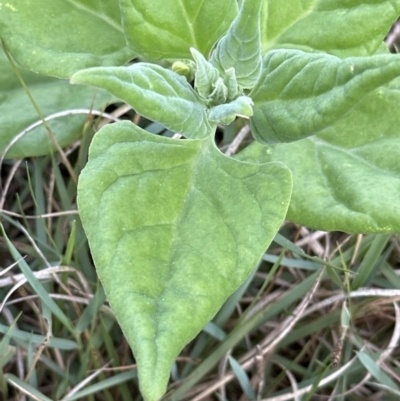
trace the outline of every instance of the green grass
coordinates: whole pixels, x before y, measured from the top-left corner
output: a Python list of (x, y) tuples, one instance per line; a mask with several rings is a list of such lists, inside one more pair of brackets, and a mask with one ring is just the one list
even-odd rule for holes
[[(334, 396), (336, 400), (398, 400), (400, 392), (400, 369), (399, 360), (400, 314), (398, 303), (400, 296), (400, 244), (398, 236), (385, 235), (351, 236), (341, 233), (314, 233), (292, 224), (285, 224), (264, 255), (252, 277), (229, 299), (215, 318), (181, 354), (172, 371), (168, 400), (257, 400), (280, 401), (293, 399), (324, 400)], [(1, 220), (4, 230), (0, 243), (1, 273), (0, 280), (0, 400), (96, 400), (119, 401), (140, 400), (134, 359), (109, 306), (95, 271), (86, 239), (76, 209), (76, 181), (62, 162), (67, 160), (77, 176), (86, 162), (88, 145), (93, 134), (89, 123), (82, 140), (67, 150), (63, 158), (57, 155), (16, 162), (6, 161), (2, 167), (4, 193), (1, 199)]]

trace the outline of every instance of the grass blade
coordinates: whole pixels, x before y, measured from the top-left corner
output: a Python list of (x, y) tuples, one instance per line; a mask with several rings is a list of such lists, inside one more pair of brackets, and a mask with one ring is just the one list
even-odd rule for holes
[(8, 238), (2, 225), (0, 225), (1, 230), (4, 238), (8, 246), (10, 252), (28, 281), (34, 290), (40, 298), (49, 308), (54, 314), (75, 337), (76, 330), (69, 319), (64, 313), (61, 309), (50, 297), (40, 282), (35, 276), (32, 272), (28, 265), (9, 239)]
[(367, 352), (363, 351), (358, 351), (360, 352), (356, 352), (358, 358), (363, 365), (374, 378), (379, 382), (388, 388), (392, 390), (398, 394), (400, 390), (396, 383), (383, 371), (372, 357)]

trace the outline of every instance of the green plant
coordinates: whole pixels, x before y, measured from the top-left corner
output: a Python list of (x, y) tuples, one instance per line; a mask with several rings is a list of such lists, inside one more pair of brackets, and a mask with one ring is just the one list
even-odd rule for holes
[[(141, 390), (146, 400), (157, 400), (164, 394), (172, 364), (179, 352), (217, 312), (225, 300), (247, 278), (285, 219), (323, 230), (340, 230), (353, 233), (387, 233), (400, 231), (400, 159), (397, 106), (400, 84), (400, 58), (388, 51), (381, 41), (400, 12), (400, 2), (344, 0), (294, 2), (243, 0), (239, 10), (235, 0), (176, 1), (120, 0), (119, 7), (99, 2), (74, 2), (74, 7), (62, 1), (26, 3), (22, 0), (12, 0), (0, 6), (0, 35), (7, 50), (20, 65), (40, 73), (102, 88), (129, 104), (142, 115), (188, 138), (183, 140), (153, 136), (128, 121), (103, 127), (92, 142), (89, 161), (80, 177), (78, 195), (79, 209), (99, 275), (109, 300), (134, 353), (138, 366)], [(226, 157), (215, 146), (214, 134), (218, 124), (230, 124), (238, 115), (249, 119), (254, 142), (233, 158)], [(60, 31), (55, 38), (41, 28), (45, 23)], [(144, 61), (115, 67), (138, 55)], [(105, 41), (96, 40), (102, 31)], [(187, 82), (194, 76), (194, 88)], [(60, 21), (53, 16), (66, 14)], [(43, 151), (43, 143), (35, 146)], [(71, 33), (71, 26), (80, 27)]]

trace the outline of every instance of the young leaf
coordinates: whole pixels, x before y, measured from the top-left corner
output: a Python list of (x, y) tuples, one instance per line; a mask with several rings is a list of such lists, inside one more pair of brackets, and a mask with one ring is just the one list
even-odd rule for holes
[(81, 83), (93, 85), (106, 89), (114, 95), (129, 104), (139, 113), (147, 118), (160, 123), (169, 129), (183, 134), (191, 138), (206, 138), (214, 128), (210, 126), (207, 120), (205, 103), (196, 93), (185, 78), (171, 71), (156, 65), (145, 63), (138, 63), (127, 67), (101, 67), (80, 71), (71, 78), (71, 83)]
[(235, 69), (236, 68), (232, 67), (224, 71), (224, 83), (228, 90), (228, 99), (231, 100), (235, 99), (239, 94), (242, 90), (242, 88), (238, 85), (236, 77)]
[(137, 362), (141, 391), (147, 401), (157, 401), (165, 391), (172, 363), (181, 350), (204, 326), (215, 314), (229, 295), (235, 291), (250, 273), (274, 236), (285, 216), (291, 192), (291, 173), (280, 163), (258, 165), (240, 162), (222, 155), (216, 148), (212, 136), (204, 140), (174, 140), (149, 134), (129, 122), (122, 122), (104, 127), (96, 136), (90, 149), (90, 159), (80, 178), (78, 192), (79, 209), (98, 272), (113, 310), (133, 350)]
[(214, 89), (213, 84), (215, 84), (219, 77), (219, 73), (217, 69), (208, 61), (205, 58), (200, 52), (193, 48), (189, 49), (196, 63), (195, 80), (195, 87), (200, 96), (204, 99), (208, 99), (208, 98)]
[(334, 130), (342, 119), (353, 113), (353, 108), (366, 96), (383, 85), (392, 81), (400, 75), (400, 56), (392, 55), (377, 55), (369, 57), (360, 57), (348, 58), (343, 60), (331, 55), (283, 49), (269, 52), (264, 58), (262, 76), (250, 95), (254, 102), (254, 114), (251, 120), (252, 133), (257, 140), (263, 143), (288, 142), (296, 140), (319, 133), (326, 129)]
[(253, 88), (260, 74), (262, 61), (261, 56), (260, 23), (260, 13), (262, 0), (243, 0), (239, 13), (231, 25), (228, 31), (225, 35), (218, 43), (212, 54), (210, 62), (218, 68), (221, 73), (233, 67), (235, 70), (237, 81), (243, 88)]
[(237, 0), (205, 0), (201, 1), (195, 0), (165, 0), (161, 1), (155, 0), (119, 0), (125, 33), (130, 47), (139, 54), (149, 59), (154, 60), (170, 58), (174, 59), (191, 58), (190, 47), (197, 48), (203, 55), (207, 56), (215, 42), (225, 33), (237, 13)]
[(294, 46), (305, 49), (322, 51), (339, 57), (364, 56), (375, 54), (389, 30), (392, 24), (400, 14), (400, 0), (373, 0), (366, 2), (355, 0), (309, 0), (298, 2), (283, 2), (279, 0), (269, 0), (264, 2), (262, 16), (262, 54), (266, 53), (269, 48), (290, 48)]
[(221, 122), (225, 124), (229, 124), (235, 119), (237, 115), (249, 117), (254, 113), (252, 109), (253, 103), (250, 97), (244, 96), (240, 96), (231, 102), (226, 104), (221, 104), (214, 107), (209, 110), (208, 118), (212, 121), (217, 122)]
[[(26, 70), (20, 70), (22, 77), (41, 111), (45, 117), (61, 111), (79, 108), (92, 109), (102, 109), (111, 98), (107, 92), (85, 87), (73, 87), (65, 81), (36, 74)], [(0, 156), (16, 136), (33, 123), (41, 120), (39, 116), (27, 94), (23, 88), (4, 53), (0, 47)], [(46, 155), (56, 148), (49, 138), (46, 129), (41, 125), (21, 137), (10, 149), (5, 156), (9, 158), (17, 158)], [(67, 146), (81, 136), (84, 123), (87, 119), (88, 115), (68, 115), (53, 120), (48, 123), (60, 145)]]
[(133, 51), (127, 47), (121, 24), (120, 12), (116, 2), (107, 2), (96, 0), (90, 2), (81, 0), (70, 2), (62, 0), (37, 0), (33, 1), (19, 0), (8, 0), (0, 5), (0, 36), (13, 56), (22, 66), (40, 73), (61, 78), (69, 77), (78, 70), (94, 66), (115, 65), (124, 64), (135, 56)]

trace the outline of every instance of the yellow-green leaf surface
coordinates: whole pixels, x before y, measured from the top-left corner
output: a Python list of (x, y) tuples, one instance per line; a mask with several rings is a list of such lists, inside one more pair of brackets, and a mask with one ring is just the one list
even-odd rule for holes
[(367, 56), (375, 53), (381, 44), (392, 24), (400, 14), (400, 0), (371, 0), (367, 1), (357, 0), (292, 0), (288, 1), (274, 0), (264, 0), (262, 19), (262, 43), (263, 53), (272, 48), (291, 48), (296, 47), (304, 49), (321, 51), (341, 57), (358, 56)]
[(134, 52), (127, 47), (121, 23), (121, 16), (117, 0), (113, 1), (95, 0), (8, 0), (0, 3), (0, 36), (15, 59), (24, 67), (43, 74), (64, 78), (70, 77), (76, 70), (102, 65), (119, 65), (124, 64), (130, 59), (134, 58)]
[(183, 0), (179, 1), (173, 0), (154, 1), (144, 0), (119, 0), (120, 4), (125, 32), (129, 45), (135, 52), (152, 60), (164, 59), (168, 58), (177, 59), (191, 58), (190, 47), (194, 47), (206, 57), (215, 43), (227, 30), (237, 13), (238, 9), (236, 0)]
[(164, 394), (168, 382), (171, 365), (181, 350), (217, 312), (223, 303), (249, 275), (279, 228), (286, 214), (291, 191), (291, 175), (287, 168), (278, 163), (260, 165), (240, 162), (222, 155), (216, 148), (212, 137), (201, 140), (176, 140), (150, 135), (128, 121), (104, 127), (95, 137), (90, 150), (90, 159), (80, 178), (78, 192), (78, 203), (83, 224), (87, 234), (98, 273), (117, 318), (133, 350), (137, 362), (141, 392), (147, 401), (156, 401)]
[(147, 118), (162, 124), (170, 130), (181, 133), (188, 137), (195, 138), (203, 138), (209, 136), (212, 130), (207, 118), (207, 108), (205, 103), (192, 88), (185, 78), (172, 71), (153, 64), (145, 63), (137, 63), (127, 67), (101, 67), (80, 71), (72, 77), (71, 82), (89, 84), (106, 89), (114, 95), (129, 104), (139, 113)]
[[(73, 109), (102, 109), (111, 98), (107, 92), (87, 87), (79, 87), (70, 85), (67, 81), (36, 74), (26, 70), (21, 70), (21, 75), (44, 117), (60, 112), (64, 112)], [(40, 121), (40, 117), (11, 67), (8, 60), (0, 47), (0, 154), (2, 154), (15, 137), (35, 122)], [(41, 125), (24, 134), (9, 150), (6, 155), (7, 158), (18, 158), (45, 155), (56, 149), (54, 143), (50, 140), (46, 129)], [(78, 115), (68, 115), (54, 119), (48, 123), (61, 147), (68, 145), (80, 137), (83, 127), (89, 115), (82, 114)]]
[[(282, 49), (270, 51), (264, 58), (262, 76), (250, 95), (254, 102), (254, 114), (251, 119), (252, 133), (257, 140), (263, 143), (288, 142), (301, 139), (311, 135), (328, 132), (332, 135), (341, 134), (338, 128), (344, 119), (350, 123), (345, 129), (353, 136), (359, 135), (359, 120), (354, 117), (354, 108), (367, 97), (369, 102), (377, 103), (373, 120), (377, 130), (382, 119), (377, 110), (387, 113), (380, 105), (382, 86), (395, 81), (400, 74), (400, 55), (381, 54), (368, 57), (354, 57), (343, 59), (326, 54), (305, 52), (297, 50)], [(371, 115), (364, 115), (361, 120), (371, 119)], [(400, 84), (394, 84), (394, 89), (398, 90)]]

